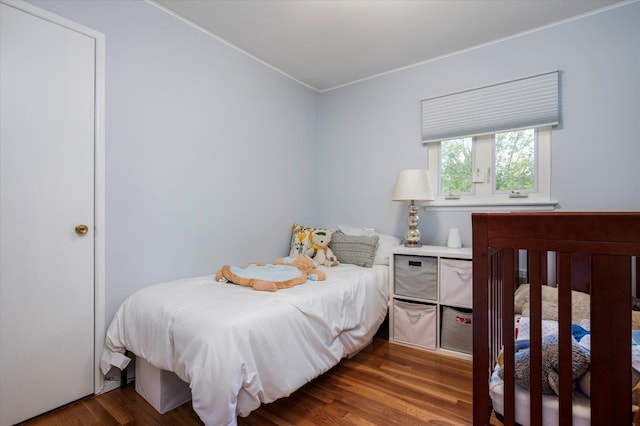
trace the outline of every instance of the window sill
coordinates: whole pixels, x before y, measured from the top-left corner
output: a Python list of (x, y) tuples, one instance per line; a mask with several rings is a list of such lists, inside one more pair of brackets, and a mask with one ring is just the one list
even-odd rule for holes
[(486, 212), (487, 211), (553, 211), (556, 207), (559, 201), (551, 200), (540, 200), (524, 198), (522, 199), (486, 200), (450, 200), (427, 202), (424, 206), (427, 210), (434, 211), (461, 210), (469, 210)]

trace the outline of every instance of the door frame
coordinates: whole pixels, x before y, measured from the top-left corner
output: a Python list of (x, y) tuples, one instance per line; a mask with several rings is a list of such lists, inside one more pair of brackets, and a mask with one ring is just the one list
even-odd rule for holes
[(21, 0), (0, 0), (1, 3), (82, 34), (93, 39), (95, 43), (95, 54), (94, 133), (94, 274), (94, 393), (98, 394), (102, 390), (104, 382), (104, 376), (100, 370), (100, 359), (104, 345), (105, 333), (105, 107), (105, 36), (101, 33)]

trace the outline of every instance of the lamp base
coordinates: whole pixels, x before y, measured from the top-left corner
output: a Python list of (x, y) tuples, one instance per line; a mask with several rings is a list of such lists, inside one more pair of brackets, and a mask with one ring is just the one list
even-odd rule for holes
[(413, 248), (417, 248), (422, 247), (422, 244), (420, 242), (414, 243), (416, 242), (405, 242), (404, 245), (406, 247)]
[(407, 221), (409, 228), (405, 233), (405, 240), (404, 247), (421, 247), (422, 245), (420, 242), (421, 237), (420, 232), (417, 228), (419, 223), (419, 218), (417, 214), (418, 209), (413, 200), (409, 206), (409, 213)]

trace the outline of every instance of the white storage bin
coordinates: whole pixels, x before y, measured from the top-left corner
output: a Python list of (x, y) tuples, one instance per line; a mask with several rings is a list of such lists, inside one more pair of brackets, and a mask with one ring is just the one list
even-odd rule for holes
[(135, 391), (140, 395), (161, 414), (163, 414), (191, 400), (191, 393), (189, 384), (183, 381), (177, 376), (174, 373), (156, 368), (141, 357), (136, 357), (136, 364)]
[(433, 257), (402, 255), (395, 255), (394, 262), (394, 291), (395, 295), (400, 296), (433, 300), (437, 300), (437, 258)]
[(437, 307), (434, 305), (427, 305), (394, 300), (393, 331), (393, 339), (397, 341), (432, 349), (436, 349), (437, 327)]
[(464, 260), (441, 258), (440, 263), (440, 302), (449, 305), (453, 305), (472, 308), (472, 303), (473, 284), (472, 281), (472, 261), (468, 260)]
[(472, 354), (473, 350), (473, 338), (472, 313), (445, 306), (442, 309), (442, 315), (441, 322), (442, 326), (441, 343), (442, 348), (465, 353)]

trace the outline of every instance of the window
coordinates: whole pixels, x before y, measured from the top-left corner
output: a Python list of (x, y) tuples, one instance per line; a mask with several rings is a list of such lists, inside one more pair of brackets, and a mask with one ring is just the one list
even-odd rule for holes
[(550, 151), (551, 127), (559, 124), (559, 71), (552, 71), (437, 96), (422, 100), (422, 142), (428, 146), (428, 166), (430, 177), (438, 191), (437, 199), (430, 206), (483, 206), (504, 205), (539, 206), (543, 209), (553, 208), (556, 202), (550, 200)]
[(536, 144), (535, 129), (524, 129), (520, 130), (494, 134), (494, 156), (493, 167), (495, 171), (494, 190), (497, 192), (506, 192), (536, 191)]
[(439, 192), (447, 194), (466, 194), (472, 192), (472, 170), (473, 166), (472, 147), (472, 138), (465, 138), (461, 139), (451, 139), (440, 143), (440, 178)]
[(550, 201), (550, 149), (551, 127), (542, 127), (517, 130), (465, 138), (449, 139), (428, 145), (429, 168), (430, 177), (438, 193), (433, 206), (521, 204), (544, 203), (555, 204)]

